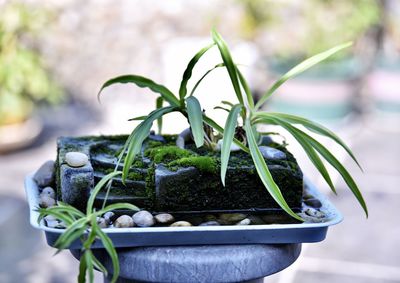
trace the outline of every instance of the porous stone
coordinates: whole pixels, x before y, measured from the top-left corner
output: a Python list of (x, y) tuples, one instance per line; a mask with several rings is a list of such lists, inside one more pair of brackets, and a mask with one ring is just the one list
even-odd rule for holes
[(54, 165), (54, 161), (50, 160), (44, 163), (36, 172), (33, 177), (34, 181), (38, 184), (39, 187), (44, 187), (53, 185), (54, 181), (55, 174)]
[(123, 228), (134, 227), (134, 223), (133, 218), (127, 215), (122, 215), (116, 219), (114, 223), (114, 227), (119, 228)]
[(164, 224), (169, 224), (174, 222), (175, 220), (173, 215), (166, 213), (161, 213), (163, 214), (159, 214), (155, 216), (154, 215), (154, 220), (155, 219), (157, 223)]
[(65, 156), (65, 160), (68, 165), (72, 167), (81, 167), (87, 164), (89, 159), (87, 155), (83, 153), (79, 152), (67, 152)]
[(250, 225), (251, 224), (251, 220), (247, 218), (246, 218), (242, 220), (237, 223), (236, 225), (242, 226), (246, 225)]
[(219, 221), (223, 224), (235, 224), (240, 221), (246, 218), (247, 216), (246, 214), (238, 213), (231, 213), (229, 214), (220, 214), (219, 217)]
[(144, 210), (136, 213), (132, 216), (132, 218), (135, 224), (140, 227), (149, 227), (154, 225), (155, 224), (155, 220), (153, 216), (150, 212)]
[(189, 222), (185, 221), (178, 221), (173, 223), (169, 226), (172, 227), (188, 227), (193, 225)]
[(220, 223), (216, 221), (208, 221), (206, 222), (202, 223), (198, 226), (220, 226)]
[(55, 199), (52, 198), (46, 195), (42, 195), (44, 196), (40, 196), (39, 204), (42, 208), (46, 208), (54, 206), (56, 203)]
[(315, 208), (321, 208), (322, 206), (321, 200), (320, 202), (319, 200), (314, 198), (309, 198), (311, 199), (304, 200), (304, 203), (309, 206)]
[(265, 159), (266, 158), (272, 160), (279, 160), (286, 159), (286, 154), (283, 152), (277, 149), (267, 146), (260, 146), (259, 148), (261, 153)]
[(42, 191), (40, 195), (43, 196), (48, 196), (54, 199), (55, 199), (56, 195), (54, 189), (50, 187), (45, 187)]

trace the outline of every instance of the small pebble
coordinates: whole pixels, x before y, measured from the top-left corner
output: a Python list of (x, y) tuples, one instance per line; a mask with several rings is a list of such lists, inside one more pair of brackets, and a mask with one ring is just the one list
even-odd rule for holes
[[(239, 146), (232, 142), (231, 145), (230, 150), (231, 152), (235, 151), (239, 151), (242, 149)], [(221, 151), (220, 150), (222, 149), (223, 139), (219, 139), (221, 140), (218, 140), (217, 145), (217, 150)]]
[(54, 161), (50, 160), (44, 163), (37, 171), (34, 175), (33, 178), (38, 185), (40, 187), (44, 187), (53, 185), (55, 173), (54, 166)]
[(135, 224), (140, 227), (149, 227), (154, 225), (155, 223), (155, 221), (153, 215), (149, 212), (144, 210), (136, 213), (132, 216), (132, 218)]
[(249, 216), (248, 217), (249, 220), (250, 218), (251, 224), (256, 225), (262, 225), (266, 223), (261, 219), (262, 218), (254, 215), (251, 215)]
[(163, 214), (159, 214), (154, 217), (156, 221), (157, 222), (161, 224), (169, 224), (174, 222), (175, 220), (173, 215), (166, 213), (161, 213)]
[(222, 224), (235, 224), (240, 221), (246, 218), (247, 216), (246, 214), (236, 213), (232, 213), (230, 214), (221, 214), (219, 215), (219, 219)]
[(170, 227), (185, 227), (192, 226), (192, 224), (186, 221), (177, 221), (170, 225)]
[(43, 196), (40, 196), (39, 204), (42, 208), (46, 208), (54, 206), (56, 203), (55, 199), (52, 198), (46, 195), (41, 195)]
[(220, 223), (216, 221), (210, 221), (202, 223), (198, 226), (220, 226)]
[(267, 146), (259, 146), (260, 151), (264, 158), (272, 160), (279, 160), (286, 159), (286, 154), (283, 152), (277, 149)]
[(306, 212), (304, 213), (310, 216), (318, 218), (322, 218), (325, 217), (325, 214), (322, 212), (318, 210), (312, 208), (308, 208), (304, 211)]
[(251, 220), (247, 218), (246, 218), (242, 220), (235, 225), (243, 226), (245, 225), (249, 225), (251, 224)]
[(108, 225), (111, 224), (112, 220), (111, 220), (112, 218), (115, 214), (111, 211), (107, 212), (103, 215), (103, 217)]
[(204, 220), (205, 222), (212, 221), (216, 221), (217, 219), (217, 217), (215, 215), (209, 214), (204, 216)]
[(106, 218), (101, 217), (97, 217), (97, 224), (98, 224), (100, 228), (108, 228), (108, 224), (106, 220), (104, 219)]
[(54, 199), (55, 199), (55, 192), (53, 188), (49, 187), (45, 187), (42, 191), (40, 195), (43, 196), (47, 195), (48, 196)]
[(313, 198), (311, 198), (304, 201), (305, 204), (314, 208), (320, 208), (322, 207), (322, 203), (317, 199)]
[(59, 222), (56, 220), (46, 220), (46, 226), (50, 228), (57, 228), (59, 226)]
[(58, 219), (52, 215), (48, 215), (43, 218), (47, 221), (55, 221)]
[(116, 219), (114, 223), (114, 227), (119, 228), (121, 228), (134, 227), (134, 223), (133, 218), (127, 215), (122, 215)]
[(65, 160), (69, 166), (74, 167), (81, 167), (87, 164), (88, 162), (88, 157), (86, 154), (79, 152), (67, 152), (65, 156)]

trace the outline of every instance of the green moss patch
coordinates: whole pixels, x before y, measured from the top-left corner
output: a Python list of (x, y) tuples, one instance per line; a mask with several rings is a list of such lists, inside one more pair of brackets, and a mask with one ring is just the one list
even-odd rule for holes
[(188, 167), (192, 166), (195, 167), (201, 171), (211, 173), (216, 173), (218, 169), (217, 161), (213, 158), (208, 156), (192, 156), (190, 157), (186, 157), (170, 162), (168, 165), (169, 168), (172, 168), (176, 166), (184, 167)]
[(145, 156), (147, 156), (151, 158), (155, 163), (165, 163), (193, 155), (190, 151), (183, 149), (180, 148), (176, 146), (158, 146), (160, 147), (151, 148), (146, 150), (145, 152)]

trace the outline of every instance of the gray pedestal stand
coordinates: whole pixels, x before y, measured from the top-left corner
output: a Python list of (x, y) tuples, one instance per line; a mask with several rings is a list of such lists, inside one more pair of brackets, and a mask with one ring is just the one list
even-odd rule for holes
[[(117, 283), (146, 282), (240, 282), (262, 282), (262, 278), (280, 271), (292, 264), (299, 256), (301, 249), (301, 244), (282, 244), (278, 245), (227, 245), (160, 247), (149, 247), (118, 249), (120, 265), (120, 278)], [(104, 250), (98, 250), (94, 253), (104, 264), (108, 270), (112, 271), (111, 261)], [(74, 250), (70, 252), (79, 259), (79, 251)], [(105, 283), (110, 281), (105, 277)]]

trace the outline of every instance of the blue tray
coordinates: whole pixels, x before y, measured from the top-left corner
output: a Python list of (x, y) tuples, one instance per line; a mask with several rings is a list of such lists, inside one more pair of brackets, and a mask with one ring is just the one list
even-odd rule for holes
[[(310, 216), (305, 223), (293, 224), (280, 224), (258, 225), (238, 226), (234, 225), (208, 226), (177, 227), (117, 228), (107, 228), (103, 230), (111, 239), (116, 247), (162, 246), (180, 245), (206, 245), (229, 244), (278, 244), (319, 242), (325, 239), (327, 233), (328, 227), (340, 223), (343, 218), (339, 211), (331, 204), (327, 198), (323, 195), (307, 180), (305, 180), (305, 192), (313, 196), (322, 202), (322, 206), (319, 210), (325, 214), (325, 218), (319, 219), (314, 219)], [(46, 226), (43, 219), (39, 224), (37, 221), (39, 214), (35, 209), (39, 206), (39, 188), (32, 178), (33, 174), (29, 174), (25, 180), (25, 188), (30, 209), (30, 222), (33, 227), (44, 231), (48, 245), (53, 246), (58, 237), (65, 231), (64, 229), (50, 228)], [(79, 249), (81, 246), (80, 240), (71, 244), (70, 249)], [(100, 241), (96, 241), (92, 248), (101, 248), (103, 247)], [(313, 224), (314, 220), (319, 222)]]

